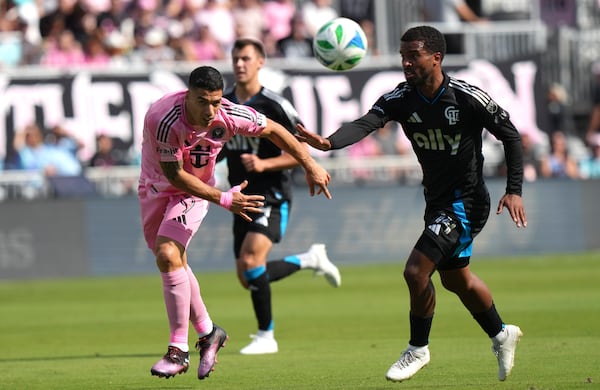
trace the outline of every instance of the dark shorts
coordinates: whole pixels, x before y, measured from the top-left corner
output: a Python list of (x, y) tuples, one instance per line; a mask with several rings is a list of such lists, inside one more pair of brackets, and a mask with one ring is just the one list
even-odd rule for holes
[(477, 200), (461, 200), (457, 201), (449, 207), (445, 208), (427, 209), (425, 216), (425, 229), (414, 247), (436, 263), (437, 269), (446, 270), (463, 268), (469, 264), (472, 248), (473, 240), (486, 224), (490, 210), (489, 194)]
[(234, 214), (233, 232), (234, 236), (234, 253), (237, 260), (239, 256), (242, 244), (245, 237), (248, 232), (255, 232), (260, 233), (266, 236), (274, 243), (279, 243), (285, 234), (291, 209), (291, 200), (278, 200), (267, 197), (261, 213), (252, 213), (248, 215), (252, 218), (252, 222), (248, 222), (239, 216)]

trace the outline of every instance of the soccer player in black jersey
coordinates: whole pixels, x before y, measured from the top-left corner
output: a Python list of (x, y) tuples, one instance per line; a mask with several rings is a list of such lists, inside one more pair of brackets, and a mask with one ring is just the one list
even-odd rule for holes
[[(329, 283), (335, 287), (341, 285), (341, 277), (338, 269), (328, 258), (324, 244), (315, 244), (305, 253), (288, 256), (279, 260), (266, 261), (274, 242), (278, 244), (284, 235), (290, 214), (292, 197), (291, 169), (298, 166), (299, 162), (271, 142), (256, 138), (234, 136), (225, 146), (221, 156), (227, 159), (228, 179), (232, 186), (248, 180), (248, 185), (242, 192), (249, 194), (259, 194), (265, 197), (261, 213), (250, 214), (251, 222), (235, 215), (233, 220), (234, 250), (238, 277), (242, 285), (249, 289), (259, 330), (249, 345), (243, 348), (240, 352), (247, 355), (274, 353), (278, 351), (278, 345), (274, 337), (274, 325), (272, 314), (270, 283), (286, 277), (301, 269), (312, 269), (325, 276)], [(265, 63), (265, 50), (262, 43), (254, 39), (242, 38), (235, 42), (232, 51), (232, 56), (235, 84), (225, 92), (224, 97), (233, 102), (250, 106), (281, 125), (293, 134), (296, 126), (300, 121), (295, 110), (289, 101), (259, 83), (259, 71)]]
[(509, 119), (509, 114), (495, 103), (486, 93), (477, 87), (449, 76), (441, 69), (446, 47), (443, 35), (437, 30), (428, 26), (419, 26), (406, 31), (401, 40), (400, 52), (406, 80), (378, 99), (367, 114), (343, 126), (326, 139), (299, 126), (297, 138), (320, 150), (339, 149), (355, 143), (392, 120), (400, 123), (411, 142), (422, 169), (425, 201), (424, 229), (408, 258), (404, 272), (410, 295), (410, 339), (407, 348), (386, 373), (387, 380), (400, 381), (408, 379), (429, 362), (428, 340), (435, 308), (435, 290), (430, 276), (437, 270), (443, 286), (456, 294), (492, 341), (492, 347), (499, 364), (498, 379), (504, 381), (513, 367), (516, 347), (522, 332), (518, 326), (505, 324), (496, 310), (490, 290), (484, 282), (471, 272), (469, 265), (473, 240), (485, 225), (490, 209), (490, 197), (483, 178), (482, 131), (486, 129), (503, 143), (508, 170), (506, 192), (500, 200), (496, 211), (498, 215), (506, 208), (517, 227), (525, 227), (527, 223), (521, 196), (523, 171), (520, 135)]

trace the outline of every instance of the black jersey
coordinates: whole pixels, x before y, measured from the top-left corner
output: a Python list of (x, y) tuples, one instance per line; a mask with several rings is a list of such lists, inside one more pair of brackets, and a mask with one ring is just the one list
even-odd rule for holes
[(522, 185), (522, 153), (519, 133), (510, 120), (509, 114), (490, 98), (488, 94), (477, 87), (444, 74), (444, 81), (436, 97), (432, 99), (426, 98), (406, 82), (401, 83), (393, 90), (381, 96), (366, 115), (342, 127), (329, 138), (333, 149), (338, 149), (356, 142), (392, 120), (399, 122), (411, 143), (423, 171), (423, 184), (425, 188), (425, 196), (428, 206), (445, 206), (460, 198), (472, 196), (481, 193), (484, 187), (483, 174), (482, 134), (484, 127), (503, 143), (508, 169), (507, 193), (521, 195)]
[[(278, 193), (285, 199), (291, 199), (291, 170), (273, 171), (259, 173), (247, 172), (241, 161), (240, 155), (246, 153), (254, 154), (263, 159), (276, 157), (282, 154), (282, 150), (266, 138), (235, 136), (225, 144), (222, 154), (227, 158), (228, 174), (228, 180), (231, 185), (236, 185), (247, 179), (249, 183), (244, 192), (250, 194), (261, 194)], [(263, 86), (260, 91), (243, 105), (250, 106), (270, 119), (280, 124), (291, 133), (295, 133), (295, 126), (300, 122), (297, 112), (288, 100)], [(235, 93), (235, 85), (224, 92), (224, 97), (233, 102), (238, 103)]]

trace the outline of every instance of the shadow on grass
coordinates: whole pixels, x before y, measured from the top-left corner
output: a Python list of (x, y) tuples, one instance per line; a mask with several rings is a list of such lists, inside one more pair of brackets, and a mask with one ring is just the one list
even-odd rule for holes
[(103, 359), (126, 358), (145, 358), (154, 357), (157, 355), (148, 353), (144, 354), (105, 354), (95, 353), (97, 354), (85, 355), (63, 356), (30, 357), (16, 358), (0, 358), (0, 363), (7, 362), (25, 362), (48, 361), (65, 361), (79, 359)]

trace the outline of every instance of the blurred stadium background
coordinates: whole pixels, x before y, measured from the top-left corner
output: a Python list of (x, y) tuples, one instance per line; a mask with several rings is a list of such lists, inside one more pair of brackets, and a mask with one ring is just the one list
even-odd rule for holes
[[(155, 265), (142, 239), (135, 195), (142, 119), (149, 104), (164, 93), (185, 88), (186, 74), (200, 63), (213, 65), (222, 71), (229, 85), (232, 79), (225, 43), (222, 58), (190, 60), (173, 55), (151, 61), (157, 50), (174, 52), (176, 38), (187, 38), (173, 26), (183, 25), (191, 10), (170, 11), (176, 1), (115, 1), (127, 5), (122, 24), (116, 26), (119, 36), (103, 31), (98, 21), (110, 2), (65, 0), (48, 2), (1, 2), (0, 45), (0, 162), (0, 279), (155, 272)], [(593, 152), (585, 137), (593, 101), (600, 50), (600, 2), (596, 0), (480, 1), (468, 3), (489, 22), (451, 24), (426, 22), (461, 40), (461, 50), (445, 57), (447, 71), (480, 86), (510, 112), (518, 129), (534, 143), (536, 164), (540, 165), (550, 150), (550, 133), (560, 130), (566, 137), (570, 155), (578, 163), (591, 158)], [(287, 238), (272, 255), (303, 249), (316, 240), (327, 242), (332, 257), (341, 263), (404, 260), (422, 224), (422, 199), (419, 169), (399, 128), (390, 127), (391, 138), (373, 137), (353, 148), (334, 154), (314, 154), (333, 174), (333, 201), (308, 197), (299, 172), (292, 221)], [(379, 95), (403, 80), (397, 52), (402, 31), (424, 21), (418, 0), (358, 1), (331, 0), (330, 6), (339, 15), (347, 15), (353, 3), (361, 4), (374, 28), (371, 36), (372, 52), (355, 70), (343, 73), (329, 72), (310, 57), (288, 57), (274, 49), (261, 76), (264, 84), (292, 100), (308, 127), (327, 136), (342, 123), (364, 113)], [(572, 178), (546, 176), (538, 165), (534, 175), (527, 178), (524, 190), (531, 225), (525, 230), (516, 230), (506, 215), (491, 218), (488, 226), (476, 244), (475, 255), (509, 255), (600, 250), (600, 208), (597, 204), (600, 180), (580, 172)], [(68, 140), (82, 169), (77, 174), (49, 175), (41, 170), (26, 169), (19, 161), (19, 142), (31, 124), (41, 129), (46, 143), (56, 146)], [(224, 269), (231, 267), (230, 215), (214, 206), (204, 228), (191, 249), (195, 269)], [(81, 47), (98, 40), (106, 54), (104, 61), (76, 61), (59, 55), (51, 62), (46, 54), (63, 31), (71, 31)], [(495, 205), (504, 190), (501, 145), (485, 134), (486, 173)], [(91, 165), (102, 135), (111, 139), (109, 153), (114, 163)], [(263, 7), (276, 1), (215, 1), (233, 15), (251, 2)], [(197, 1), (194, 17), (208, 13), (208, 1)], [(166, 20), (162, 29), (141, 28), (149, 17), (157, 27)], [(291, 1), (298, 13), (311, 1)], [(115, 38), (132, 40), (115, 51)], [(225, 174), (222, 165), (218, 174), (219, 184), (225, 186)], [(72, 23), (74, 19), (86, 21), (82, 27)]]

